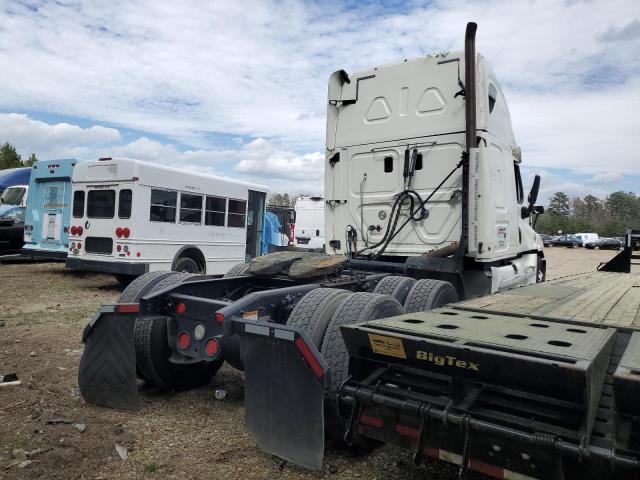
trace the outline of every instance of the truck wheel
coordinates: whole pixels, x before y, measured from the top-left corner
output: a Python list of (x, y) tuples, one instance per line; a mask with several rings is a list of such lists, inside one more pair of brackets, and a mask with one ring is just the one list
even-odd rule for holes
[(289, 317), (287, 325), (298, 327), (307, 333), (310, 339), (319, 350), (321, 348), (323, 339), (328, 325), (335, 311), (342, 302), (351, 292), (339, 289), (325, 288), (318, 288), (308, 293), (297, 303)]
[(223, 276), (223, 278), (233, 278), (248, 274), (249, 266), (251, 264), (243, 262), (244, 263), (239, 263), (230, 268)]
[(147, 293), (151, 291), (155, 285), (167, 277), (175, 274), (177, 272), (166, 272), (152, 272), (146, 273), (138, 277), (129, 284), (121, 294), (118, 300), (118, 303), (136, 303)]
[(178, 272), (193, 273), (203, 273), (196, 261), (188, 257), (180, 257), (176, 262), (174, 267), (174, 271)]
[[(137, 318), (135, 323), (134, 332), (137, 371), (141, 372), (140, 376), (152, 385), (171, 390), (179, 390), (197, 387), (206, 384), (222, 365), (222, 361), (206, 362), (184, 365), (175, 364), (170, 362), (171, 350), (167, 342), (167, 322), (164, 318), (156, 319)], [(148, 293), (161, 290), (184, 282), (197, 275), (188, 273), (168, 272), (172, 274), (157, 282)]]
[(457, 292), (451, 283), (445, 281), (429, 279), (422, 279), (417, 281), (408, 294), (404, 304), (405, 309), (407, 313), (412, 313), (426, 311), (436, 308), (449, 303), (453, 303), (459, 300)]
[[(352, 293), (342, 301), (332, 317), (322, 343), (321, 352), (329, 367), (331, 374), (327, 397), (325, 416), (325, 426), (328, 433), (336, 440), (343, 441), (347, 427), (346, 420), (340, 416), (336, 408), (338, 398), (341, 386), (347, 378), (348, 374), (349, 356), (339, 328), (343, 325), (348, 325), (376, 319), (389, 317), (403, 314), (404, 310), (401, 304), (395, 299), (390, 296), (364, 292)], [(376, 442), (371, 442), (356, 436), (356, 446), (368, 448), (374, 446)]]
[(387, 276), (378, 283), (372, 293), (382, 294), (386, 294), (391, 296), (403, 304), (410, 290), (416, 282), (416, 280), (412, 278), (400, 276)]

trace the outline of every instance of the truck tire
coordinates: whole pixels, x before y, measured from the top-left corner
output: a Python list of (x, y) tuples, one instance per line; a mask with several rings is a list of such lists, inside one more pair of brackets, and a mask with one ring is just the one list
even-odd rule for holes
[[(322, 343), (321, 352), (330, 369), (330, 384), (326, 394), (328, 400), (325, 404), (325, 427), (330, 436), (339, 441), (344, 441), (344, 437), (347, 427), (347, 420), (340, 416), (337, 410), (337, 400), (341, 386), (347, 378), (348, 374), (349, 356), (339, 328), (343, 325), (348, 325), (376, 319), (389, 317), (405, 313), (401, 304), (395, 299), (390, 296), (364, 292), (359, 292), (347, 296), (338, 307), (331, 319)], [(369, 448), (378, 444), (357, 436), (354, 440), (356, 447)]]
[[(197, 387), (207, 383), (222, 365), (222, 361), (206, 362), (184, 365), (175, 364), (170, 362), (171, 350), (167, 342), (167, 321), (163, 319), (150, 319), (138, 318), (135, 323), (134, 334), (137, 370), (142, 378), (152, 385), (169, 390), (180, 390)], [(165, 277), (155, 285), (148, 293), (161, 290), (182, 283), (197, 275), (188, 273), (168, 272), (172, 274)]]
[(453, 303), (459, 300), (457, 292), (451, 283), (445, 281), (430, 279), (422, 279), (417, 281), (408, 294), (404, 304), (404, 307), (407, 313), (412, 313), (426, 311), (436, 308), (449, 303)]
[(174, 271), (178, 272), (193, 273), (193, 274), (200, 273), (204, 273), (198, 265), (196, 261), (191, 258), (187, 257), (181, 257), (177, 259), (177, 260), (174, 266)]
[(287, 325), (298, 327), (303, 330), (318, 349), (321, 348), (323, 339), (328, 325), (335, 311), (345, 298), (351, 294), (351, 292), (339, 289), (325, 288), (318, 288), (308, 293), (297, 303), (289, 317)]
[(223, 276), (223, 278), (233, 278), (248, 274), (249, 267), (250, 263), (242, 262), (244, 263), (239, 263), (230, 268)]
[(165, 278), (173, 275), (177, 272), (168, 272), (164, 271), (162, 272), (152, 272), (146, 273), (138, 277), (129, 284), (121, 294), (118, 300), (118, 303), (137, 303), (144, 295), (152, 290), (154, 286)]
[(373, 293), (390, 295), (403, 305), (410, 290), (416, 282), (416, 280), (412, 278), (400, 276), (387, 276), (378, 283), (373, 291)]

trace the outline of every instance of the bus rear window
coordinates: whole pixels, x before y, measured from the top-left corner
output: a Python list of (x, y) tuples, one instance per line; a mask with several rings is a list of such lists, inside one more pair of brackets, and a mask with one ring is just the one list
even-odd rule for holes
[(180, 222), (197, 223), (201, 223), (202, 217), (202, 207), (203, 197), (200, 195), (196, 195), (181, 193), (180, 210)]
[(73, 205), (72, 209), (74, 218), (82, 218), (84, 214), (85, 192), (80, 190), (74, 192), (73, 201)]
[(128, 189), (124, 189), (119, 191), (118, 216), (121, 219), (127, 219), (131, 217), (132, 201), (132, 190)]
[(150, 221), (174, 223), (176, 218), (177, 202), (177, 192), (175, 191), (162, 190), (158, 189), (151, 189)]
[(228, 214), (227, 226), (230, 227), (245, 228), (246, 201), (229, 199)]
[(115, 213), (115, 200), (116, 194), (115, 190), (90, 190), (87, 195), (87, 218), (113, 218)]

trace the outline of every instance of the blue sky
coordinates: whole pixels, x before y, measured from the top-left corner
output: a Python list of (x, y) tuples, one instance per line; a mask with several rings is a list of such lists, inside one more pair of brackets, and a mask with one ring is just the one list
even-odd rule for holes
[(636, 144), (640, 126), (640, 8), (638, 0), (497, 1), (387, 2), (219, 1), (215, 2), (144, 0), (126, 2), (18, 1), (0, 0), (0, 62), (4, 71), (0, 92), (0, 141), (12, 141), (24, 156), (35, 152), (40, 158), (75, 157), (82, 159), (121, 155), (232, 176), (269, 185), (275, 191), (318, 193), (322, 188), (326, 82), (330, 73), (342, 67), (349, 72), (416, 56), (462, 48), (464, 26), (469, 19), (478, 22), (478, 50), (488, 59), (502, 82), (510, 107), (516, 138), (523, 150), (525, 181), (541, 172), (543, 198), (560, 189), (573, 196), (590, 193), (602, 197), (615, 190), (640, 191), (640, 163)]

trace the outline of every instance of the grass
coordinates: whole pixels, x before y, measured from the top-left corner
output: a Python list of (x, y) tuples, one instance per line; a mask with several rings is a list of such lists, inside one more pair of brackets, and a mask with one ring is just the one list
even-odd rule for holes
[(153, 462), (145, 465), (144, 470), (149, 473), (155, 473), (159, 471), (161, 467), (161, 466)]
[(21, 449), (28, 451), (32, 449), (32, 442), (30, 437), (25, 434), (18, 434), (9, 442), (8, 446), (10, 450)]

